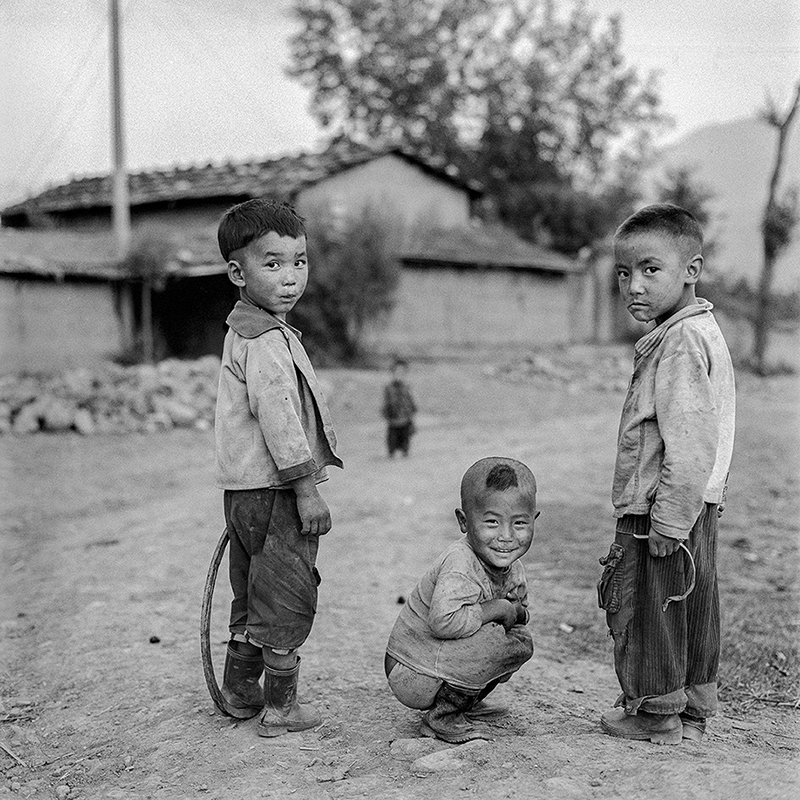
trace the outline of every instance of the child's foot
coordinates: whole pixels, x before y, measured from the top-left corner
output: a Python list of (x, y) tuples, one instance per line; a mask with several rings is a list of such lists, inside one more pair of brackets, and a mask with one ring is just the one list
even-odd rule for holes
[(474, 725), (464, 714), (455, 714), (449, 715), (445, 718), (435, 718), (429, 712), (423, 716), (421, 727), (421, 735), (434, 738), (453, 744), (460, 744), (479, 739), (491, 740), (491, 735), (480, 724)]
[(474, 705), (470, 710), (464, 712), (464, 716), (469, 720), (473, 720), (494, 719), (506, 715), (509, 710), (508, 706), (503, 705), (499, 703), (491, 703), (485, 700), (481, 700)]
[(603, 714), (601, 718), (601, 728), (610, 735), (622, 738), (636, 740), (647, 740), (659, 744), (680, 744), (683, 737), (683, 727), (680, 716), (676, 714), (667, 715), (651, 713), (640, 711), (635, 715), (626, 714), (624, 710), (616, 708)]
[(681, 712), (680, 717), (682, 724), (682, 738), (691, 741), (699, 742), (703, 739), (706, 727), (706, 723), (705, 718), (695, 717)]

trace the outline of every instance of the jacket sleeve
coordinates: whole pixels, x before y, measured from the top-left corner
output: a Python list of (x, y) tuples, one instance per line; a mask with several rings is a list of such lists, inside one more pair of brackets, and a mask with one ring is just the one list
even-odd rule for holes
[(661, 359), (656, 372), (655, 403), (659, 431), (664, 445), (663, 459), (653, 505), (650, 512), (651, 528), (661, 535), (679, 539), (687, 538), (704, 505), (703, 497), (715, 463), (719, 438), (719, 416), (714, 390), (710, 380), (708, 358), (701, 349), (682, 349)]
[(266, 445), (277, 467), (279, 481), (288, 482), (315, 473), (317, 469), (301, 419), (301, 404), (298, 386), (298, 374), (288, 344), (280, 330), (273, 329), (249, 341), (245, 352), (245, 362), (242, 366), (246, 381), (248, 398), (251, 412), (257, 420)]
[(440, 571), (432, 597), (429, 611), (428, 624), (434, 636), (444, 639), (455, 639), (468, 637), (478, 631), (482, 624), (482, 610), (480, 605), (481, 589), (477, 582), (461, 572), (445, 569)]

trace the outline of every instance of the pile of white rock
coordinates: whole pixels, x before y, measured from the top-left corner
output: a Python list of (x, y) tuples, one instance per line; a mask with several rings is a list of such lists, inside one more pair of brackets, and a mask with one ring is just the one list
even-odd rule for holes
[(154, 365), (123, 366), (104, 364), (92, 369), (81, 368), (57, 374), (7, 374), (0, 377), (0, 434), (24, 434), (74, 431), (80, 434), (154, 432), (183, 428), (209, 429), (213, 425), (220, 361), (216, 356), (206, 356), (194, 361), (166, 360)]

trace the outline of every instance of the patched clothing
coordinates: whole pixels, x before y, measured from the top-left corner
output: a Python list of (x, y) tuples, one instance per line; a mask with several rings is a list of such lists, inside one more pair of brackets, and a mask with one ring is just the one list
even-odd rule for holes
[(636, 342), (633, 374), (621, 416), (612, 497), (616, 517), (632, 514), (650, 514), (652, 529), (664, 536), (686, 538), (706, 503), (721, 504), (733, 449), (735, 408), (734, 374), (729, 351), (707, 301), (699, 299), (696, 303), (681, 310)]
[(463, 538), (446, 549), (418, 583), (399, 615), (389, 639), (387, 653), (399, 662), (417, 673), (466, 690), (480, 690), (491, 682), (514, 672), (533, 655), (533, 644), (530, 634), (524, 625), (515, 625), (507, 632), (501, 624), (493, 622), (482, 625), (481, 602), (507, 598), (510, 593), (520, 601), (527, 601), (527, 585), (524, 567), (518, 560), (504, 570), (496, 570), (483, 564)]
[(336, 439), (327, 406), (312, 366), (300, 341), (299, 332), (258, 307), (239, 300), (228, 318), (229, 329), (225, 337), (217, 401), (215, 427), (217, 463), (217, 485), (224, 489), (280, 488), (301, 477), (316, 474), (318, 481), (325, 478), (324, 467), (328, 465), (343, 466), (335, 453)]

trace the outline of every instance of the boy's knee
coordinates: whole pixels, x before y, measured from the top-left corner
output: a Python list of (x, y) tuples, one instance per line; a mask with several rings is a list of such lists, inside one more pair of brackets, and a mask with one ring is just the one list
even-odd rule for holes
[(280, 670), (285, 669), (292, 669), (296, 664), (298, 660), (297, 649), (292, 649), (274, 648), (264, 645), (261, 649), (262, 657), (265, 664), (271, 668)]

